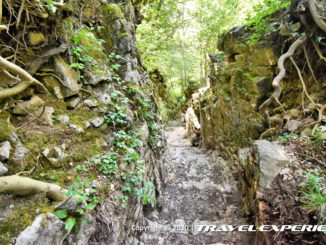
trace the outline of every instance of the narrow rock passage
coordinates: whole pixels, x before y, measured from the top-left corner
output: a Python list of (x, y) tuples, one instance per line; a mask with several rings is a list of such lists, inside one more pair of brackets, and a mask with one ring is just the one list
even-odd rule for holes
[(217, 225), (223, 224), (236, 226), (237, 225), (245, 225), (249, 222), (241, 216), (241, 211), (240, 196), (237, 190), (236, 182), (233, 177), (225, 161), (221, 158), (217, 156), (216, 152), (192, 147), (189, 140), (185, 136), (184, 128), (180, 125), (176, 125), (166, 129), (166, 135), (168, 148), (165, 155), (163, 199), (161, 208), (147, 215), (147, 224), (145, 224), (153, 230), (142, 233), (140, 239), (145, 244), (195, 244), (253, 244), (246, 233), (226, 232), (197, 232), (192, 229), (194, 225), (206, 224)]

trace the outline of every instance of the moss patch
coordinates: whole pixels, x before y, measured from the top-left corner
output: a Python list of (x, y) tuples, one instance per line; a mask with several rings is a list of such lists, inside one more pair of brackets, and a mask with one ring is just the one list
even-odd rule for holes
[(1, 210), (4, 210), (4, 220), (1, 220), (0, 225), (0, 245), (11, 244), (13, 239), (18, 236), (19, 233), (31, 225), (36, 216), (42, 213), (53, 212), (54, 203), (51, 204), (49, 200), (45, 197), (45, 193), (32, 196), (28, 197), (21, 197), (5, 196), (1, 197), (0, 202), (1, 202), (0, 207)]
[(7, 122), (8, 118), (10, 119), (10, 114), (7, 112), (2, 112), (0, 115), (0, 142), (4, 141), (9, 139), (12, 133), (14, 132), (15, 128), (14, 126)]

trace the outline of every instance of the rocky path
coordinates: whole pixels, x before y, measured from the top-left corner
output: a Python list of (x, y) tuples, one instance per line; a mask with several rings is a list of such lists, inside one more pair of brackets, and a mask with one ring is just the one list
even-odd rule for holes
[(216, 155), (214, 152), (192, 147), (189, 140), (185, 137), (184, 128), (180, 126), (169, 127), (166, 131), (166, 135), (168, 147), (165, 157), (166, 160), (164, 166), (165, 174), (164, 179), (163, 198), (161, 208), (147, 215), (147, 224), (146, 228), (152, 230), (141, 233), (140, 240), (145, 244), (153, 244), (157, 245), (162, 244), (192, 244), (196, 245), (201, 244), (254, 244), (245, 233), (227, 232), (199, 232), (193, 229), (194, 226), (202, 224), (209, 224), (218, 225), (222, 224), (233, 225), (248, 224), (248, 221), (241, 217), (241, 208), (239, 200), (240, 195), (237, 190), (236, 183), (224, 160)]

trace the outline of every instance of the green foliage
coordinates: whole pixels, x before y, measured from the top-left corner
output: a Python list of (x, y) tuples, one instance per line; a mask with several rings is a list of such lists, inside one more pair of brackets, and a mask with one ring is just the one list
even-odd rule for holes
[(136, 195), (141, 199), (144, 205), (146, 205), (150, 203), (153, 205), (155, 205), (156, 201), (155, 194), (155, 187), (153, 183), (151, 182), (146, 182), (142, 188), (135, 188)]
[(117, 106), (115, 103), (111, 103), (112, 111), (107, 112), (105, 116), (104, 117), (105, 121), (110, 125), (115, 126), (113, 127), (119, 126), (123, 126), (127, 124), (126, 118), (127, 116), (124, 112), (121, 107)]
[(65, 229), (67, 230), (71, 230), (74, 226), (76, 222), (76, 218), (74, 217), (70, 217), (66, 220), (65, 225)]
[(291, 134), (285, 133), (284, 132), (283, 136), (278, 136), (278, 140), (282, 143), (287, 141), (289, 139), (294, 139), (298, 138), (298, 135), (294, 133), (289, 133)]
[(157, 142), (162, 139), (162, 135), (160, 126), (158, 124), (154, 123), (149, 123), (149, 128), (150, 134), (149, 139), (149, 143), (152, 148), (154, 148)]
[(253, 31), (252, 35), (248, 38), (247, 44), (249, 45), (253, 45), (260, 39), (261, 39), (263, 34), (266, 33), (270, 33), (270, 32), (275, 30), (275, 29), (274, 25), (267, 24), (270, 19), (271, 14), (272, 14), (278, 10), (284, 8), (286, 8), (290, 6), (291, 2), (290, 0), (280, 1), (282, 0), (263, 0), (262, 2), (258, 4), (253, 7), (253, 13), (248, 14), (246, 21), (249, 26), (249, 28)]
[[(65, 23), (73, 33), (70, 39), (73, 44), (71, 45), (70, 50), (71, 54), (75, 57), (75, 61), (70, 65), (71, 67), (81, 71), (88, 67), (93, 70), (97, 73), (101, 72), (99, 68), (98, 60), (102, 59), (104, 55), (102, 48), (102, 45), (105, 41), (96, 37), (91, 31), (96, 29), (93, 25), (88, 26), (84, 25), (77, 31), (73, 31), (73, 27), (71, 23), (65, 21)], [(83, 78), (83, 76), (80, 77)]]
[(52, 0), (36, 0), (34, 1), (39, 2), (41, 3), (53, 13), (55, 13), (57, 9), (53, 4), (54, 1)]
[(55, 214), (59, 219), (63, 219), (67, 217), (68, 215), (68, 211), (66, 210), (57, 210), (55, 213)]
[(128, 196), (123, 195), (121, 196), (115, 196), (115, 200), (119, 202), (121, 202), (121, 206), (122, 208), (126, 208), (127, 204), (128, 199), (129, 200)]
[(68, 189), (68, 191), (65, 195), (69, 197), (71, 196), (78, 195), (81, 197), (77, 200), (77, 204), (81, 204), (82, 202), (86, 202), (86, 209), (94, 209), (96, 206), (100, 201), (96, 196), (96, 191), (95, 187), (97, 186), (92, 185), (89, 179), (84, 180), (84, 182), (78, 175), (73, 183)]
[[(84, 206), (76, 210), (79, 214), (84, 214), (86, 210), (93, 210), (97, 205), (100, 201), (96, 196), (96, 191), (95, 187), (97, 186), (91, 184), (89, 179), (87, 179), (83, 181), (78, 175), (73, 183), (68, 189), (68, 191), (66, 194), (67, 197), (71, 197), (76, 195), (80, 196), (77, 202), (78, 206), (84, 202), (86, 204), (85, 208)], [(71, 230), (74, 226), (76, 231), (77, 229), (78, 231), (78, 226), (76, 223), (76, 219), (73, 215), (69, 215), (69, 212), (66, 210), (56, 210), (55, 215), (60, 219), (65, 219), (65, 229), (67, 230)], [(78, 217), (78, 221), (85, 222), (87, 222), (87, 219), (83, 217), (83, 218)]]
[(110, 152), (102, 156), (96, 156), (90, 161), (96, 163), (99, 167), (99, 171), (100, 171), (105, 174), (109, 174), (110, 175), (110, 179), (112, 179), (112, 175), (116, 174), (117, 169), (118, 165), (117, 164), (118, 158), (118, 154), (114, 152)]
[(318, 170), (316, 169), (315, 168), (314, 173), (308, 173), (305, 177), (304, 181), (301, 183), (299, 191), (300, 195), (300, 199), (303, 203), (303, 208), (309, 211), (317, 212), (319, 211), (320, 212), (319, 216), (320, 218), (324, 216), (326, 214), (321, 212), (321, 208), (322, 208), (326, 201), (326, 194), (325, 190), (321, 187), (325, 182), (323, 178), (319, 176)]

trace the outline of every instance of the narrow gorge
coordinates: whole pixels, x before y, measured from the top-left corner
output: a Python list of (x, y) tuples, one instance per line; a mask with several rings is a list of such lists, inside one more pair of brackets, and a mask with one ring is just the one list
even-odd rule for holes
[[(0, 244), (35, 245), (87, 244), (166, 245), (232, 244), (247, 245), (294, 244), (326, 244), (326, 184), (325, 179), (326, 157), (326, 75), (325, 71), (326, 3), (320, 0), (251, 0), (247, 1), (159, 0), (0, 0)], [(262, 227), (270, 229), (267, 233)]]

